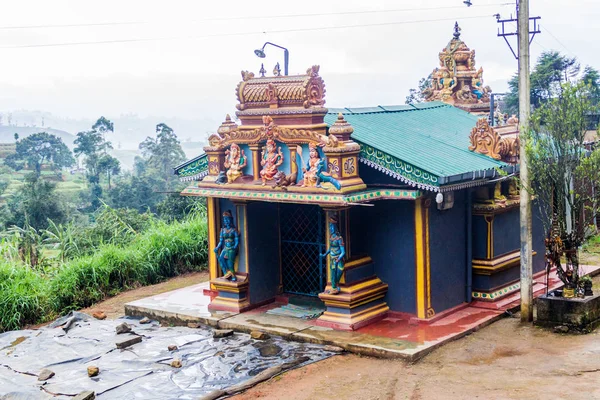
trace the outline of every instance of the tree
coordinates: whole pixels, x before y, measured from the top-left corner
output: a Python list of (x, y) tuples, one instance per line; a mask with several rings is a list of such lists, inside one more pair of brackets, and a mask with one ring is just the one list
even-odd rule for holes
[[(531, 105), (533, 109), (538, 108), (542, 103), (558, 96), (562, 91), (563, 84), (569, 82), (576, 83), (580, 70), (580, 65), (575, 57), (571, 58), (563, 55), (556, 51), (546, 51), (541, 54), (536, 63), (530, 76), (531, 98)], [(506, 106), (506, 111), (513, 114), (518, 114), (518, 106), (519, 102), (518, 89), (518, 75), (516, 74), (509, 80), (509, 92), (504, 98)]]
[(98, 159), (97, 167), (99, 174), (105, 173), (108, 181), (108, 185), (109, 191), (111, 188), (111, 177), (120, 173), (120, 162), (116, 158), (106, 154), (102, 156)]
[(16, 152), (8, 156), (5, 161), (5, 164), (16, 170), (20, 170), (27, 166), (33, 169), (39, 176), (43, 164), (49, 164), (53, 170), (58, 171), (62, 168), (71, 166), (76, 162), (70, 150), (59, 137), (45, 132), (40, 132), (16, 141)]
[[(533, 114), (531, 120), (531, 131), (527, 140), (528, 145), (526, 149), (530, 171), (532, 187), (527, 189), (537, 196), (545, 229), (548, 234), (547, 245), (548, 256), (556, 266), (559, 276), (566, 286), (572, 288), (577, 286), (579, 279), (579, 268), (578, 249), (583, 243), (589, 228), (599, 209), (600, 194), (594, 186), (600, 181), (600, 150), (586, 151), (584, 143), (590, 114), (597, 113), (598, 109), (592, 101), (592, 86), (581, 82), (577, 84), (564, 83), (556, 96), (540, 104)], [(562, 255), (566, 257), (567, 263), (564, 269), (560, 262)]]
[(100, 133), (93, 131), (85, 131), (77, 133), (77, 137), (74, 143), (75, 145), (74, 152), (77, 157), (84, 156), (84, 164), (87, 170), (88, 179), (91, 177), (98, 177), (99, 173), (98, 169), (99, 153), (102, 147), (103, 140)]
[(101, 149), (105, 155), (107, 150), (113, 148), (111, 142), (106, 141), (106, 134), (109, 132), (114, 133), (114, 123), (102, 116), (101, 116), (92, 127), (92, 130), (100, 134), (102, 138), (102, 144)]
[(186, 158), (182, 148), (178, 139), (171, 128), (162, 122), (156, 126), (157, 138), (147, 137), (139, 146), (143, 156), (147, 158), (147, 166), (156, 170), (160, 178), (164, 183), (166, 190), (170, 190), (171, 183), (175, 178), (172, 172), (173, 167), (183, 162)]
[(15, 225), (22, 227), (29, 225), (38, 231), (48, 227), (48, 220), (50, 219), (57, 223), (64, 223), (67, 218), (67, 211), (66, 206), (61, 196), (56, 193), (56, 184), (42, 179), (38, 174), (33, 173), (26, 176), (26, 183), (7, 202), (7, 206), (10, 213), (10, 216), (6, 222), (6, 226)]
[(431, 86), (432, 75), (431, 74), (426, 78), (421, 78), (418, 84), (418, 89), (413, 88), (409, 90), (409, 95), (406, 97), (405, 104), (412, 104), (421, 103), (425, 101), (423, 94), (423, 92), (426, 88)]
[(141, 212), (145, 212), (149, 210), (153, 212), (157, 212), (157, 205), (164, 195), (156, 192), (155, 188), (160, 186), (163, 183), (158, 178), (152, 175), (136, 176), (128, 175), (121, 178), (119, 182), (110, 193), (111, 206), (115, 208), (126, 208), (135, 209)]

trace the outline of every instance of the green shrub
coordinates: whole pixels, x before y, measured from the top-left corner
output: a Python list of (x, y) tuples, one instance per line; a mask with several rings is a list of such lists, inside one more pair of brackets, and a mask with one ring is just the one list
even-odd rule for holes
[(143, 233), (137, 235), (128, 245), (106, 244), (99, 246), (93, 254), (67, 261), (50, 277), (23, 266), (12, 266), (0, 264), (0, 331), (16, 329), (25, 324), (46, 320), (54, 316), (89, 306), (125, 289), (141, 285), (153, 284), (165, 279), (182, 273), (204, 269), (208, 258), (207, 229), (205, 216), (200, 213), (189, 216), (185, 221), (168, 224), (164, 222), (156, 222)]
[(34, 323), (42, 320), (49, 315), (51, 311), (48, 303), (48, 281), (30, 268), (26, 266), (16, 264), (0, 263), (0, 332), (17, 329), (26, 324)]

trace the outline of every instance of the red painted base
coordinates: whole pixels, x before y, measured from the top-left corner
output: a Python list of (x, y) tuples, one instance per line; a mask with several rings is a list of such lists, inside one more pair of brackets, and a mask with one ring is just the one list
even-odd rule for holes
[(421, 323), (430, 324), (435, 322), (453, 313), (465, 308), (470, 305), (467, 303), (463, 303), (459, 305), (452, 308), (439, 313), (430, 318), (425, 319), (421, 319), (413, 315), (411, 317), (409, 320), (409, 324), (416, 324)]
[(387, 312), (386, 312), (361, 321), (353, 324), (345, 324), (325, 321), (318, 319), (314, 321), (314, 325), (331, 328), (335, 330), (350, 331), (354, 331), (373, 323), (377, 322), (387, 317)]
[(209, 289), (204, 289), (203, 291), (203, 295), (211, 298), (211, 300), (218, 296), (218, 294), (219, 294), (217, 290)]

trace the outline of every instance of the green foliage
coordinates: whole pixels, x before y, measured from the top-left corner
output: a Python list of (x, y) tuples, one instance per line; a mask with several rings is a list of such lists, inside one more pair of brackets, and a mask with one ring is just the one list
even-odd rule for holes
[(17, 329), (25, 324), (43, 321), (72, 310), (88, 306), (127, 288), (156, 283), (163, 279), (179, 274), (204, 268), (207, 261), (208, 253), (206, 216), (199, 212), (190, 215), (185, 221), (168, 224), (158, 221), (143, 233), (136, 235), (128, 245), (104, 244), (99, 246), (93, 254), (66, 261), (54, 274), (43, 274), (21, 264), (0, 263), (0, 331)]
[(64, 167), (70, 167), (76, 162), (70, 150), (59, 137), (45, 132), (40, 132), (16, 141), (16, 152), (6, 157), (5, 164), (16, 170), (22, 169), (26, 166), (33, 169), (40, 175), (43, 164), (49, 163), (52, 169), (57, 171)]
[(48, 218), (58, 223), (64, 223), (68, 215), (66, 206), (61, 196), (56, 193), (56, 184), (43, 179), (35, 174), (31, 174), (26, 177), (26, 182), (7, 202), (7, 206), (9, 213), (8, 220), (4, 222), (8, 226), (15, 225), (21, 227), (29, 225), (37, 230), (48, 228)]
[(146, 168), (155, 170), (149, 173), (155, 174), (164, 182), (164, 186), (168, 191), (176, 179), (173, 173), (173, 167), (185, 161), (185, 155), (178, 139), (171, 128), (162, 122), (156, 126), (156, 138), (147, 137), (139, 146), (147, 162)]
[[(562, 88), (565, 83), (576, 83), (580, 81), (591, 84), (590, 93), (596, 97), (600, 91), (600, 82), (597, 69), (587, 66), (584, 70), (583, 75), (578, 79), (580, 71), (580, 65), (578, 61), (575, 57), (571, 58), (561, 54), (556, 51), (545, 51), (539, 57), (530, 75), (531, 104), (533, 109), (537, 109), (545, 102), (560, 95), (562, 91)], [(518, 96), (518, 75), (516, 74), (509, 80), (509, 92), (504, 98), (506, 105), (506, 112), (514, 114), (518, 114), (518, 107), (519, 103)]]
[(43, 321), (50, 312), (48, 299), (49, 293), (49, 282), (40, 275), (28, 267), (22, 265), (9, 263), (5, 261), (0, 263), (0, 332), (17, 329), (26, 324)]
[(597, 112), (597, 107), (593, 104), (590, 92), (592, 88), (584, 83), (574, 84), (565, 83), (561, 88), (556, 97), (550, 99), (542, 104), (533, 114), (531, 120), (531, 132), (526, 138), (527, 144), (526, 148), (532, 184), (531, 191), (541, 199), (540, 204), (551, 205), (553, 207), (541, 207), (545, 228), (549, 232), (553, 219), (562, 241), (568, 241), (575, 248), (580, 247), (586, 236), (586, 230), (598, 212), (599, 192), (593, 188), (600, 180), (600, 148), (590, 153), (586, 151), (584, 143), (588, 123), (587, 116)]
[(167, 195), (162, 201), (157, 204), (157, 212), (160, 218), (167, 221), (177, 220), (181, 220), (187, 216), (191, 212), (195, 212), (206, 209), (206, 203), (204, 198), (200, 199), (188, 196), (182, 196), (178, 193), (176, 193)]
[(114, 189), (110, 192), (109, 197), (111, 206), (118, 208), (131, 208), (143, 212), (147, 211), (156, 212), (158, 204), (165, 195), (157, 192), (164, 190), (164, 182), (155, 176), (151, 175), (136, 176), (129, 174), (120, 179)]
[(421, 78), (418, 84), (418, 89), (411, 88), (409, 91), (409, 95), (406, 97), (405, 104), (413, 104), (425, 102), (425, 98), (422, 92), (427, 88), (431, 86), (432, 75), (431, 74), (426, 78)]

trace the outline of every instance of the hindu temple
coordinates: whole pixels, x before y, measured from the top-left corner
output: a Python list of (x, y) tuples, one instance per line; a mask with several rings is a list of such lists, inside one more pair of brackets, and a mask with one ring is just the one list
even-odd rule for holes
[[(477, 301), (491, 308), (502, 298), (519, 290), (519, 197), (514, 178), (518, 175), (518, 128), (514, 119), (500, 128), (491, 127), (483, 113), (489, 113), (491, 89), (483, 84), (482, 69), (475, 66), (475, 53), (460, 38), (460, 29), (456, 24), (452, 39), (439, 55), (440, 66), (431, 74), (431, 87), (426, 90), (427, 103), (351, 108), (326, 108), (326, 84), (319, 66), (308, 67), (305, 74), (262, 76), (244, 70), (235, 91), (237, 102), (235, 119), (227, 114), (200, 155), (175, 168), (175, 173), (190, 185), (180, 194), (207, 198), (210, 256), (209, 265), (212, 295), (211, 309), (241, 312), (272, 302), (279, 296), (307, 296), (321, 302), (326, 310), (315, 323), (336, 329), (353, 330), (395, 313), (426, 322)], [(534, 273), (543, 270), (543, 231), (534, 221)]]

